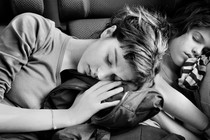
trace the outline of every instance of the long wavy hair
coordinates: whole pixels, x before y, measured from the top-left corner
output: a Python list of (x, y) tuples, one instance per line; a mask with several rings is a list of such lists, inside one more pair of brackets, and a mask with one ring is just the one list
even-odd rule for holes
[(210, 4), (204, 1), (200, 0), (200, 1), (193, 2), (188, 5), (181, 8), (170, 18), (168, 20), (171, 24), (173, 28), (172, 29), (172, 35), (171, 39), (182, 35), (186, 33), (190, 30), (194, 28), (210, 28)]

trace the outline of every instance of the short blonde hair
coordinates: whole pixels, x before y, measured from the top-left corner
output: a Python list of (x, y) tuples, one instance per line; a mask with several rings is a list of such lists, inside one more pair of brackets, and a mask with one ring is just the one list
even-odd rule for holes
[(159, 13), (154, 11), (149, 11), (143, 7), (133, 7), (131, 8), (127, 6), (126, 7), (113, 16), (110, 21), (107, 25), (106, 28), (116, 25), (118, 27), (113, 34), (113, 37), (115, 37), (123, 44), (121, 47), (124, 51), (124, 57), (131, 65), (135, 69), (137, 73), (136, 78), (139, 86), (143, 85), (146, 82), (153, 80), (155, 76), (159, 70), (159, 66), (160, 60), (164, 54), (167, 49), (168, 40), (170, 32), (170, 25), (167, 21), (165, 16), (163, 16)]

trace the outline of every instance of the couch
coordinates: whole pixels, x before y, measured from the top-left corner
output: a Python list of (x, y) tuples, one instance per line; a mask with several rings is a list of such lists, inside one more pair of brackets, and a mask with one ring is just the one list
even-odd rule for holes
[(100, 30), (106, 23), (111, 15), (112, 15), (121, 8), (126, 5), (133, 6), (142, 5), (148, 8), (159, 10), (159, 11), (164, 13), (169, 16), (173, 15), (175, 10), (179, 7), (193, 0), (0, 0), (0, 32), (9, 22), (9, 21), (17, 15), (26, 12), (31, 12), (39, 14), (54, 21), (55, 21), (57, 27), (61, 29), (64, 32), (70, 35), (74, 36), (78, 38), (94, 38), (92, 35), (95, 31)]

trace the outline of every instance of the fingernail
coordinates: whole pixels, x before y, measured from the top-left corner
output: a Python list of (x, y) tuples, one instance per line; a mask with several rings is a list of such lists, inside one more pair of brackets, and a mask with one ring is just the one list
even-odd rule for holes
[(125, 89), (123, 87), (119, 87), (120, 91), (123, 91)]

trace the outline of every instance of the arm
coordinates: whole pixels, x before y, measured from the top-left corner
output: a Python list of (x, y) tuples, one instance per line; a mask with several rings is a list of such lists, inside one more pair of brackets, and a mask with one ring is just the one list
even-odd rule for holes
[(158, 122), (162, 129), (166, 129), (165, 130), (182, 136), (185, 137), (186, 140), (202, 140), (199, 138), (191, 132), (185, 128), (180, 124), (174, 120), (169, 116), (165, 113), (161, 111), (161, 112), (157, 114), (157, 115), (152, 118), (154, 121)]
[(101, 102), (110, 97), (123, 91), (123, 87), (117, 87), (122, 83), (120, 82), (100, 81), (82, 94), (77, 97), (71, 108), (67, 109), (52, 110), (44, 109), (41, 110), (37, 109), (28, 109), (13, 107), (1, 104), (0, 105), (0, 132), (28, 132), (37, 131), (48, 130), (52, 129), (56, 127), (57, 129), (75, 125), (83, 123), (89, 119), (93, 115), (97, 112), (103, 109), (113, 106), (117, 105), (120, 101), (106, 102)]
[(53, 41), (53, 37), (51, 32), (55, 29), (53, 22), (46, 19), (38, 15), (34, 14), (24, 13), (14, 18), (2, 32), (1, 31), (0, 38), (0, 97), (3, 98), (6, 93), (10, 90), (11, 86), (11, 82), (13, 81), (17, 74), (22, 68), (24, 66), (28, 64), (29, 60), (33, 55), (35, 53), (41, 50), (39, 53), (42, 53), (42, 51), (46, 45), (48, 43)]
[[(0, 104), (0, 113), (1, 111), (0, 120), (0, 132), (26, 132), (42, 130), (49, 130), (53, 128), (52, 125), (52, 120), (51, 111), (49, 110), (38, 110), (26, 109), (8, 106), (3, 104)], [(63, 111), (63, 115), (66, 112), (68, 111)], [(58, 112), (55, 113), (61, 113), (62, 111)], [(61, 122), (57, 122), (55, 123), (59, 123)]]
[[(208, 63), (208, 65), (206, 67), (206, 73), (201, 83), (199, 91), (200, 96), (199, 101), (200, 101), (203, 112), (208, 116), (209, 119), (210, 117), (210, 63)], [(210, 128), (207, 128), (206, 132), (205, 130), (206, 135), (210, 138)]]
[(208, 63), (208, 65), (206, 67), (206, 73), (201, 83), (199, 91), (200, 97), (199, 101), (200, 101), (202, 108), (205, 114), (210, 118), (210, 63)]
[[(23, 66), (27, 64), (29, 59), (33, 52), (37, 50), (44, 45), (45, 40), (49, 40), (51, 37), (48, 35), (53, 27), (53, 22), (48, 22), (42, 18), (35, 17), (35, 14), (23, 14), (14, 18), (6, 28), (1, 32), (0, 37), (0, 101), (3, 100), (5, 94), (10, 90), (12, 82), (17, 74)], [(41, 130), (50, 128), (50, 121), (49, 117), (50, 115), (49, 111), (43, 111), (24, 109), (12, 107), (0, 104), (0, 132), (23, 131), (27, 131), (40, 129)], [(32, 129), (32, 125), (36, 125), (33, 127)]]
[(194, 127), (199, 130), (203, 130), (207, 127), (208, 123), (208, 119), (196, 106), (183, 95), (179, 92), (173, 88), (159, 75), (157, 75), (157, 77), (155, 79), (155, 87), (162, 95), (164, 99), (164, 102), (163, 109), (170, 114), (184, 122)]
[[(108, 107), (113, 106), (119, 103), (119, 101), (117, 101), (102, 103), (100, 102), (117, 93), (122, 92), (122, 88), (112, 89), (122, 84), (118, 82), (111, 83), (107, 81), (102, 81), (104, 82), (100, 82), (89, 89), (83, 94), (77, 97), (74, 103), (71, 108), (63, 110), (54, 110), (52, 111), (48, 110), (30, 109), (18, 108), (0, 104), (0, 132), (26, 132), (48, 130), (54, 128), (53, 123), (56, 128), (61, 128), (78, 124), (82, 123), (86, 121), (94, 114), (100, 110)], [(43, 49), (42, 47), (47, 43), (51, 42), (53, 38), (53, 34), (50, 33), (54, 27), (52, 22), (45, 19), (40, 16), (33, 14), (25, 14), (17, 17), (7, 26), (0, 36), (0, 101), (4, 96), (10, 89), (12, 81), (24, 65), (27, 65), (28, 61), (33, 53)]]

